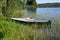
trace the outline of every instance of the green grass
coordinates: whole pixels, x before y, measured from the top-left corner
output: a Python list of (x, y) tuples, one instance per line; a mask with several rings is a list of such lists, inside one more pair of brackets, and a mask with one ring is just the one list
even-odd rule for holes
[[(28, 27), (28, 25), (20, 24), (10, 21), (12, 20), (6, 21), (6, 19), (1, 13), (0, 15), (0, 40), (29, 40), (30, 38), (30, 40), (34, 39), (34, 35), (38, 35), (39, 36), (36, 31), (36, 34), (35, 34), (33, 29), (31, 28), (33, 27)], [(43, 34), (41, 33), (43, 32), (39, 33), (39, 34)]]
[[(48, 27), (45, 34), (42, 30), (37, 31), (37, 29), (36, 31), (37, 25), (30, 25), (32, 26), (21, 24), (23, 23), (17, 23), (13, 21), (9, 20), (6, 20), (6, 16), (5, 18), (1, 13), (0, 16), (0, 40), (50, 40), (53, 36), (54, 38), (54, 32), (50, 32), (49, 34)], [(56, 35), (59, 39), (60, 38), (59, 33), (58, 31), (56, 34)], [(42, 26), (44, 28), (45, 25), (40, 25), (38, 28), (39, 28)], [(57, 23), (58, 25), (58, 22)], [(41, 29), (42, 29), (43, 28), (41, 28)], [(56, 30), (56, 29), (55, 28), (55, 30)]]

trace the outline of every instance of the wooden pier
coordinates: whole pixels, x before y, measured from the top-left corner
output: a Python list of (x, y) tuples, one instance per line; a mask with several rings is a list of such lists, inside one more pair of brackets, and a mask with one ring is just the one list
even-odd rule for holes
[(31, 23), (36, 22), (41, 23), (50, 22), (50, 20), (38, 20), (27, 18), (10, 18), (13, 20), (25, 22), (33, 22)]
[[(51, 21), (49, 20), (38, 20), (27, 18), (11, 18), (11, 20), (17, 22), (15, 23), (20, 23), (20, 24), (32, 26), (33, 25), (37, 25), (37, 28), (44, 28), (42, 27), (46, 28), (51, 28)], [(42, 25), (43, 25), (44, 26), (42, 26)]]

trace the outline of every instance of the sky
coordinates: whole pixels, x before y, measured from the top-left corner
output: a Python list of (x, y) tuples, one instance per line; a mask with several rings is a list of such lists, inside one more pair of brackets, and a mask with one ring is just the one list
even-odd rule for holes
[(60, 0), (36, 0), (37, 4), (48, 3), (60, 3)]

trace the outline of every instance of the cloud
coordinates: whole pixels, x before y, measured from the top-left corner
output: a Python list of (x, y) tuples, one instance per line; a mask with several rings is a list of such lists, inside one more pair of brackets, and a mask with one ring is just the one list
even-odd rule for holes
[(43, 3), (57, 3), (55, 2), (60, 3), (60, 0), (36, 0), (36, 1), (38, 4)]

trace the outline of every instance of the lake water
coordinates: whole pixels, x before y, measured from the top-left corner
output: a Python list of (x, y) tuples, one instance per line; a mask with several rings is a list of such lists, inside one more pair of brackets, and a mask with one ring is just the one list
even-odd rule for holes
[(60, 17), (60, 8), (37, 8), (33, 10), (31, 8), (29, 9), (25, 9), (25, 13), (23, 17), (33, 17), (33, 18), (38, 20), (42, 19), (46, 19), (51, 20), (56, 17), (60, 18), (58, 17)]
[[(47, 20), (51, 20), (51, 28), (47, 30), (47, 29), (44, 28), (40, 29), (44, 31), (44, 34), (47, 33), (47, 31), (50, 33), (54, 33), (55, 37), (57, 34), (58, 33), (60, 32), (60, 8), (39, 8), (33, 9), (29, 8), (31, 9), (25, 9), (25, 13), (22, 17), (26, 18), (24, 17), (28, 18), (26, 17), (31, 17), (38, 20), (44, 19)], [(39, 31), (40, 31), (40, 30), (39, 29)], [(46, 35), (47, 35), (48, 34), (46, 34)]]
[[(26, 18), (31, 17), (37, 20), (50, 20), (51, 21), (51, 25), (50, 23), (49, 26), (46, 26), (49, 27), (50, 26), (52, 28), (46, 28), (44, 27), (45, 28), (40, 28), (33, 31), (38, 32), (44, 32), (42, 33), (43, 35), (43, 36), (47, 38), (48, 36), (51, 37), (52, 39), (50, 40), (57, 40), (57, 35), (59, 39), (60, 37), (60, 8), (34, 8), (36, 9), (31, 8), (27, 8), (22, 11), (24, 11), (24, 15), (21, 16), (24, 18)], [(21, 10), (17, 11), (20, 12), (20, 11)], [(41, 25), (44, 26), (46, 25)], [(41, 27), (40, 25), (39, 27)], [(20, 14), (20, 13), (19, 12), (19, 14)], [(52, 38), (52, 37), (53, 37), (54, 38)]]

